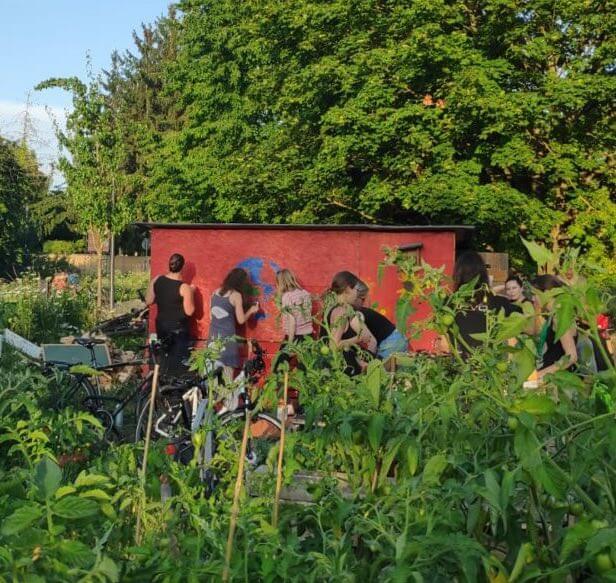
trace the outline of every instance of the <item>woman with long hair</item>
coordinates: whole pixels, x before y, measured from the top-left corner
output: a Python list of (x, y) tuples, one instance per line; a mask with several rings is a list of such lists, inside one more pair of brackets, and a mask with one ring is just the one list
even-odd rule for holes
[[(480, 346), (483, 342), (475, 338), (474, 335), (485, 333), (487, 329), (487, 312), (493, 312), (504, 311), (507, 316), (514, 311), (521, 312), (520, 308), (515, 306), (504, 297), (495, 295), (492, 291), (486, 266), (481, 256), (476, 251), (465, 251), (457, 259), (454, 268), (454, 291), (458, 291), (463, 286), (472, 284), (472, 292), (468, 305), (465, 310), (459, 311), (455, 314), (455, 321), (460, 335), (458, 349), (462, 358), (467, 358), (471, 350)], [(459, 339), (450, 338), (455, 344)]]
[(279, 365), (290, 360), (288, 349), (290, 344), (301, 342), (312, 335), (313, 331), (312, 314), (312, 299), (310, 293), (301, 286), (293, 272), (288, 269), (280, 269), (276, 275), (277, 298), (281, 311), (281, 318), (284, 338), (280, 346), (280, 350), (273, 367), (275, 371)]
[(233, 379), (235, 369), (240, 367), (239, 345), (234, 339), (237, 335), (237, 326), (245, 324), (249, 318), (258, 312), (259, 308), (258, 301), (249, 306), (247, 305), (250, 287), (250, 282), (248, 274), (244, 269), (234, 268), (227, 274), (219, 288), (215, 290), (211, 297), (209, 340), (225, 339), (225, 346), (218, 359), (223, 363), (225, 377), (229, 380)]

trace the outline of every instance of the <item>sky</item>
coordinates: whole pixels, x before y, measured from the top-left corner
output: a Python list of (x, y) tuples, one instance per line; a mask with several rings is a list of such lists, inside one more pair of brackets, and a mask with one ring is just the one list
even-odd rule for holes
[[(141, 23), (150, 23), (166, 13), (169, 0), (0, 0), (1, 19), (0, 24), (0, 135), (13, 140), (22, 135), (26, 108), (31, 121), (30, 144), (37, 153), (42, 168), (47, 172), (58, 155), (58, 148), (53, 129), (53, 118), (62, 125), (71, 103), (70, 93), (55, 89), (38, 92), (33, 88), (46, 78), (75, 76), (87, 80), (87, 55), (91, 57), (92, 68), (95, 73), (109, 67), (113, 50), (133, 49), (132, 30), (140, 30)], [(56, 183), (61, 182), (61, 177), (55, 176)]]

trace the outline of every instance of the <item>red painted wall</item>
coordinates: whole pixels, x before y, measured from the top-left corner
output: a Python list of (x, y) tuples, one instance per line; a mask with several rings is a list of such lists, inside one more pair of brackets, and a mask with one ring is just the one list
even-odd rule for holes
[[(452, 272), (455, 254), (455, 233), (451, 231), (382, 231), (342, 230), (242, 228), (225, 228), (222, 224), (219, 228), (193, 228), (153, 227), (151, 237), (151, 276), (166, 273), (168, 258), (173, 253), (180, 253), (185, 257), (184, 280), (196, 286), (196, 313), (193, 319), (193, 335), (197, 338), (208, 338), (210, 297), (230, 269), (237, 266), (257, 267), (260, 260), (263, 264), (260, 275), (260, 301), (262, 313), (259, 320), (252, 319), (246, 326), (242, 334), (260, 341), (270, 356), (274, 353), (282, 336), (273, 299), (275, 288), (275, 269), (286, 267), (294, 271), (303, 286), (313, 294), (322, 294), (330, 284), (332, 276), (339, 271), (348, 270), (356, 274), (370, 286), (371, 292), (367, 305), (375, 302), (391, 320), (395, 322), (395, 304), (400, 284), (393, 268), (386, 269), (382, 282), (377, 285), (377, 266), (383, 255), (383, 247), (422, 242), (421, 257), (436, 268), (445, 265), (447, 274)], [(430, 349), (433, 337), (425, 334), (420, 339), (411, 341), (412, 349)], [(426, 307), (419, 306), (413, 320), (424, 318), (427, 312)], [(156, 317), (153, 310), (151, 325)]]

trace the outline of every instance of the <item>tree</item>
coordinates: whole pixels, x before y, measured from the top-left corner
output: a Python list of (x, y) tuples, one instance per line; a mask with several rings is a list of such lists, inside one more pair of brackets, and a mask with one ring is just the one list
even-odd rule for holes
[(221, 1), (187, 0), (178, 4), (183, 14), (178, 41), (178, 57), (169, 69), (169, 82), (180, 88), (186, 117), (180, 132), (163, 133), (160, 150), (168, 162), (159, 166), (157, 195), (148, 208), (154, 218), (299, 222), (331, 222), (471, 223), (477, 225), (479, 242), (520, 253), (519, 234), (551, 242), (552, 246), (581, 245), (596, 259), (613, 256), (616, 238), (614, 192), (614, 133), (610, 130), (616, 89), (614, 48), (609, 33), (616, 23), (616, 17), (603, 2), (478, 2), (343, 0), (325, 3), (307, 0), (292, 3), (269, 0), (256, 4)]
[(98, 258), (97, 267), (97, 308), (102, 306), (103, 253), (109, 234), (120, 230), (130, 221), (130, 203), (124, 196), (126, 180), (120, 171), (125, 155), (123, 143), (111, 110), (107, 105), (99, 81), (93, 80), (87, 85), (75, 77), (62, 79), (50, 79), (38, 85), (37, 90), (55, 87), (70, 91), (73, 95), (73, 110), (68, 117), (65, 131), (58, 130), (58, 141), (71, 157), (64, 156), (60, 159), (59, 166), (67, 181), (67, 191), (75, 218), (76, 228), (85, 235), (91, 232)]
[(27, 263), (29, 253), (38, 243), (36, 235), (36, 223), (32, 215), (31, 206), (45, 194), (47, 186), (47, 177), (39, 170), (35, 154), (24, 144), (15, 143), (0, 137), (0, 276), (15, 274), (21, 266)]

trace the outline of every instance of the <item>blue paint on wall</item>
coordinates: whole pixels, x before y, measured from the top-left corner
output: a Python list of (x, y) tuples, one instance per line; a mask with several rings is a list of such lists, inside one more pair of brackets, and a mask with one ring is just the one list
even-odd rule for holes
[[(260, 297), (264, 301), (269, 301), (272, 297), (275, 291), (275, 285), (264, 280), (266, 267), (271, 270), (271, 281), (275, 281), (275, 274), (281, 269), (275, 262), (259, 257), (249, 257), (238, 263), (236, 267), (245, 269), (249, 275), (252, 283), (260, 289)], [(263, 319), (267, 318), (267, 314), (263, 312), (258, 312), (255, 317), (257, 319)]]

